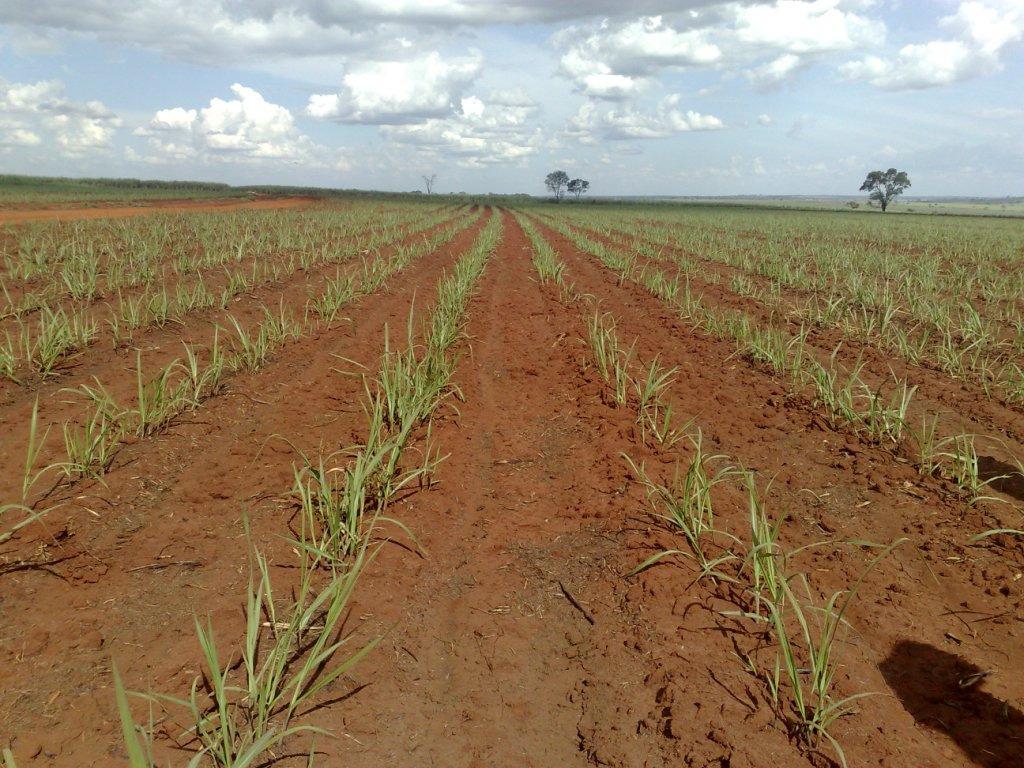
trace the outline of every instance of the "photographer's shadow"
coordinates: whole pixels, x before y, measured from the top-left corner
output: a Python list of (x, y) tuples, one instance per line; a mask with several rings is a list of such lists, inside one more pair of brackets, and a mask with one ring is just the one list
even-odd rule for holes
[(923, 643), (904, 641), (897, 644), (880, 668), (891, 689), (919, 724), (949, 736), (972, 762), (984, 768), (1024, 768), (1024, 712), (984, 691), (984, 671), (960, 657)]

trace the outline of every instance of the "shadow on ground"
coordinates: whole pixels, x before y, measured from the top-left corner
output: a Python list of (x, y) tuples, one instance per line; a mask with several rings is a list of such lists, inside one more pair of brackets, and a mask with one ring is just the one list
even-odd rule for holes
[[(904, 641), (897, 644), (880, 668), (893, 692), (920, 725), (949, 736), (972, 762), (984, 768), (1021, 768), (1024, 764), (1024, 712), (984, 691), (984, 671), (958, 656), (920, 642)], [(1020, 670), (1009, 670), (1008, 674), (1019, 674)]]
[(1024, 501), (1024, 475), (1019, 467), (1004, 462), (989, 456), (979, 456), (978, 463), (979, 473), (982, 480), (990, 482), (992, 488), (1017, 500)]

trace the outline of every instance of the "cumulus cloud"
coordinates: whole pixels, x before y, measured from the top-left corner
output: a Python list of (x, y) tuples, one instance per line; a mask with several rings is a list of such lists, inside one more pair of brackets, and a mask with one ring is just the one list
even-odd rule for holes
[(475, 96), (463, 97), (456, 113), (446, 118), (431, 118), (416, 124), (387, 126), (382, 129), (386, 137), (398, 144), (412, 147), (429, 156), (451, 157), (461, 167), (479, 167), (520, 162), (537, 152), (544, 144), (542, 131), (536, 123), (537, 107), (520, 91), (507, 91), (493, 94), (486, 99)]
[(553, 36), (553, 45), (562, 50), (560, 72), (572, 81), (577, 91), (594, 99), (623, 100), (634, 98), (653, 78), (663, 72), (696, 69), (746, 70), (745, 74), (757, 87), (774, 87), (787, 80), (810, 61), (825, 54), (856, 49), (885, 39), (885, 25), (856, 11), (863, 3), (856, 0), (776, 0), (766, 3), (721, 2), (698, 10), (619, 21), (606, 18), (598, 24), (572, 26)]
[(267, 101), (257, 90), (236, 83), (230, 87), (235, 98), (229, 99), (213, 98), (207, 107), (192, 109), (175, 107), (158, 110), (144, 127), (136, 128), (135, 135), (146, 138), (150, 154), (141, 157), (151, 162), (163, 162), (175, 160), (210, 160), (218, 162), (255, 162), (280, 161), (321, 166), (336, 165), (333, 153), (317, 145), (296, 128), (293, 115), (287, 108)]
[(779, 0), (770, 4), (731, 4), (726, 12), (738, 42), (749, 47), (781, 50), (796, 54), (813, 54), (848, 50), (875, 43), (885, 34), (884, 24), (857, 13), (855, 9), (866, 4), (839, 0)]
[(661, 100), (653, 112), (645, 112), (629, 105), (612, 108), (607, 108), (592, 102), (585, 103), (569, 123), (565, 134), (585, 143), (596, 143), (599, 139), (620, 140), (650, 139), (665, 138), (683, 132), (721, 129), (725, 127), (723, 121), (712, 115), (705, 115), (692, 110), (682, 111), (678, 106), (681, 99), (678, 95), (671, 95)]
[(940, 26), (954, 34), (953, 38), (908, 45), (901, 48), (894, 57), (868, 56), (845, 64), (839, 69), (847, 79), (864, 81), (880, 88), (892, 90), (921, 89), (948, 85), (997, 71), (1001, 68), (1001, 55), (1008, 46), (1024, 39), (1024, 5), (1018, 0), (969, 0), (960, 4), (956, 12), (940, 20)]
[(606, 19), (595, 28), (570, 27), (554, 37), (555, 46), (569, 47), (561, 57), (561, 72), (572, 80), (580, 93), (597, 98), (615, 100), (634, 97), (643, 86), (645, 79), (663, 69), (711, 65), (721, 58), (721, 50), (707, 38), (707, 30), (678, 30), (666, 24), (662, 16), (651, 16), (616, 25)]
[(805, 64), (798, 55), (787, 53), (776, 58), (744, 73), (749, 80), (758, 88), (764, 90), (776, 89), (791, 79), (794, 74)]
[(0, 112), (3, 116), (0, 126), (0, 145), (28, 147), (41, 145), (43, 134), (52, 136), (53, 142), (62, 154), (76, 157), (88, 151), (108, 150), (117, 129), (122, 125), (122, 120), (101, 102), (94, 100), (79, 102), (67, 98), (65, 85), (60, 80), (49, 80), (32, 83), (9, 83), (0, 79)]
[(483, 59), (477, 50), (467, 57), (444, 59), (436, 52), (404, 61), (367, 62), (351, 69), (342, 77), (342, 88), (336, 93), (311, 95), (306, 112), (313, 117), (350, 123), (399, 124), (414, 122), (426, 118), (447, 116), (454, 111), (459, 99), (481, 73)]

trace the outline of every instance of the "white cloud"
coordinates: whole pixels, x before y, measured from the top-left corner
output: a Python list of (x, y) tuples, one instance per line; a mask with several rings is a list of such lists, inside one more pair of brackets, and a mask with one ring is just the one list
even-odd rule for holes
[(895, 59), (886, 59), (876, 56), (869, 56), (857, 61), (844, 64), (839, 70), (850, 80), (863, 80), (879, 88), (895, 90), (916, 89), (948, 85), (992, 71), (996, 66), (991, 57), (979, 53), (960, 41), (937, 40), (922, 44), (907, 45), (900, 49)]
[(4, 119), (0, 127), (3, 132), (2, 143), (8, 146), (39, 146), (42, 142), (41, 133), (50, 134), (62, 154), (75, 158), (87, 151), (108, 150), (117, 129), (122, 125), (122, 120), (99, 101), (76, 102), (67, 97), (64, 84), (58, 80), (39, 81), (35, 83), (9, 83), (0, 79), (0, 111)]
[(0, 117), (0, 148), (5, 150), (16, 147), (23, 148), (37, 146), (42, 143), (42, 139), (38, 133), (25, 127), (22, 121), (8, 118)]
[(841, 0), (779, 0), (771, 4), (732, 4), (729, 9), (737, 40), (746, 46), (775, 49), (797, 54), (843, 51), (878, 43), (885, 33), (884, 25), (843, 7), (852, 4)]
[[(575, 0), (569, 3), (546, 0), (303, 0), (81, 0), (72, 3), (32, 0), (7, 0), (0, 5), (0, 24), (10, 25), (21, 33), (88, 33), (107, 43), (139, 46), (181, 60), (222, 66), (226, 63), (256, 63), (327, 56), (349, 61), (372, 59), (383, 60), (392, 55), (397, 41), (415, 41), (421, 50), (428, 50), (459, 27), (480, 27), (496, 24), (542, 23), (589, 19), (598, 15), (622, 13), (622, 5), (611, 0)], [(639, 0), (631, 10), (635, 13), (649, 13), (666, 4), (664, 0)], [(668, 4), (675, 12), (710, 4), (709, 0), (674, 0)]]
[(551, 38), (554, 45), (561, 50), (560, 72), (572, 80), (577, 91), (595, 99), (618, 100), (634, 98), (654, 77), (663, 72), (701, 68), (737, 71), (751, 66), (745, 73), (756, 86), (773, 87), (786, 80), (812, 59), (822, 55), (869, 46), (885, 39), (885, 25), (853, 10), (865, 4), (856, 0), (777, 0), (765, 3), (727, 2), (688, 12), (644, 17), (627, 21), (604, 20), (598, 25), (571, 26)]
[(431, 118), (416, 124), (387, 126), (382, 129), (386, 137), (398, 144), (413, 147), (431, 159), (440, 156), (452, 157), (459, 166), (473, 168), (487, 166), (519, 163), (537, 152), (544, 144), (542, 130), (535, 124), (536, 106), (520, 91), (495, 93), (485, 100), (475, 96), (464, 97), (457, 112), (447, 118)]
[(208, 106), (197, 110), (176, 107), (158, 110), (146, 126), (136, 130), (134, 135), (147, 137), (150, 153), (144, 158), (152, 163), (183, 159), (224, 162), (239, 162), (283, 161), (308, 165), (329, 166), (338, 162), (330, 151), (318, 146), (296, 128), (293, 115), (287, 108), (267, 101), (258, 91), (239, 84), (230, 86), (235, 99), (212, 98)]
[(769, 175), (763, 159), (759, 157), (748, 159), (738, 154), (734, 154), (729, 157), (728, 165), (706, 165), (678, 171), (677, 175), (681, 178), (691, 180), (706, 181), (712, 179), (728, 179), (741, 180), (745, 183), (749, 183), (753, 177), (764, 177)]
[(764, 90), (771, 90), (777, 88), (789, 80), (803, 65), (801, 58), (795, 54), (787, 53), (745, 73), (748, 79), (757, 87)]
[(481, 73), (483, 57), (475, 50), (467, 57), (444, 59), (436, 52), (405, 61), (368, 62), (353, 68), (344, 75), (341, 89), (335, 94), (312, 94), (306, 112), (313, 117), (352, 123), (403, 124), (431, 117), (442, 117), (452, 113), (458, 100)]
[(760, 114), (757, 119), (759, 125), (766, 126), (773, 124), (773, 119), (770, 115), (766, 114)]
[(653, 113), (644, 112), (628, 105), (615, 108), (606, 108), (591, 102), (582, 105), (577, 114), (570, 119), (566, 134), (585, 143), (595, 143), (599, 139), (621, 140), (665, 138), (678, 133), (693, 131), (716, 130), (726, 127), (722, 121), (713, 115), (705, 115), (692, 110), (683, 111), (678, 108), (680, 96), (672, 95), (661, 100)]
[(861, 80), (880, 88), (892, 90), (919, 89), (948, 85), (997, 71), (1001, 68), (1001, 55), (1006, 47), (1024, 39), (1024, 4), (1018, 0), (969, 0), (960, 4), (956, 13), (940, 19), (940, 26), (954, 33), (955, 39), (936, 40), (903, 46), (893, 59), (873, 55), (849, 62), (840, 67), (840, 72), (850, 80)]
[(573, 80), (578, 91), (592, 97), (612, 100), (633, 97), (644, 86), (644, 78), (666, 68), (680, 68), (712, 65), (721, 58), (721, 49), (707, 39), (707, 30), (678, 30), (666, 24), (661, 16), (651, 16), (616, 25), (606, 20), (594, 29), (571, 27), (555, 36), (554, 45), (568, 48), (561, 58), (561, 72)]

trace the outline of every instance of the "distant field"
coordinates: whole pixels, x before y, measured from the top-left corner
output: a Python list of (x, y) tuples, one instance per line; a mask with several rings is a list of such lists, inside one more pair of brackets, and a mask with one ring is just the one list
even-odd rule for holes
[(164, 182), (139, 180), (50, 178), (0, 175), (0, 207), (22, 207), (30, 205), (50, 205), (57, 204), (144, 201), (165, 199), (239, 197), (247, 192), (224, 184), (206, 184), (194, 182)]
[[(672, 202), (751, 207), (760, 207), (832, 211), (852, 211), (871, 214), (881, 214), (879, 209), (868, 205), (864, 197), (852, 195), (848, 198), (780, 197), (733, 197), (711, 198), (707, 197), (675, 198)], [(1024, 216), (1024, 199), (1016, 198), (985, 200), (962, 199), (936, 200), (910, 198), (898, 200), (890, 206), (888, 213), (934, 214), (986, 216)]]
[[(126, 179), (78, 179), (0, 175), (0, 209), (20, 209), (36, 207), (73, 207), (77, 205), (122, 205), (134, 203), (146, 204), (154, 201), (188, 199), (205, 200), (250, 197), (254, 195), (275, 196), (303, 195), (330, 198), (364, 198), (419, 199), (418, 193), (393, 193), (339, 189), (274, 186), (233, 186), (215, 183)], [(796, 196), (662, 197), (640, 198), (594, 197), (584, 199), (583, 206), (637, 204), (663, 206), (711, 206), (819, 211), (841, 211), (880, 215), (880, 210), (868, 205), (865, 197), (852, 195), (848, 197), (804, 197)], [(936, 214), (943, 215), (1024, 217), (1024, 198), (991, 199), (924, 199), (906, 198), (891, 204), (889, 214)], [(433, 199), (482, 204), (526, 205), (545, 202), (545, 198), (525, 195), (460, 195), (435, 195)], [(568, 207), (577, 204), (567, 200), (562, 204)]]
[[(868, 205), (864, 198), (852, 195), (848, 198), (752, 197), (698, 198), (666, 198), (650, 201), (664, 204), (728, 206), (742, 208), (781, 208), (808, 211), (846, 211), (871, 214), (882, 214), (881, 210)], [(1024, 216), (1024, 199), (1016, 198), (985, 200), (916, 200), (912, 198), (897, 201), (890, 206), (888, 213), (935, 214), (950, 216)], [(644, 202), (631, 200), (627, 202)]]

